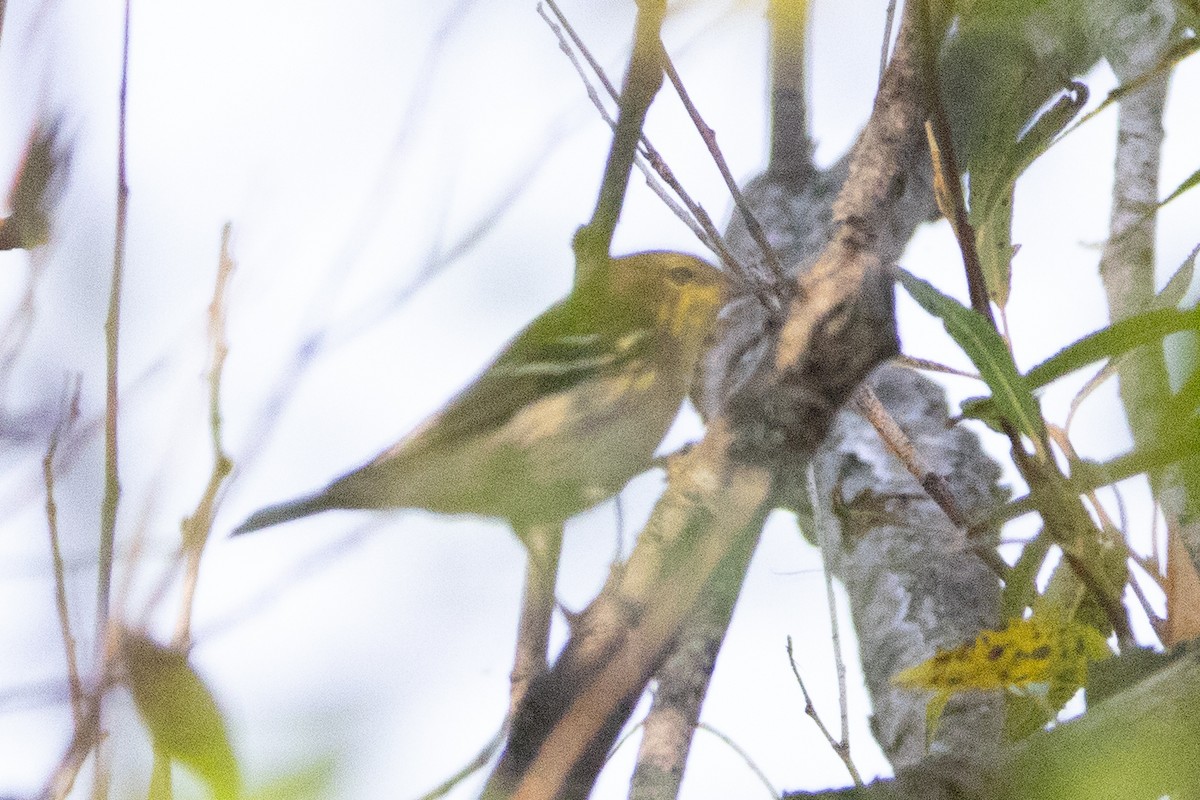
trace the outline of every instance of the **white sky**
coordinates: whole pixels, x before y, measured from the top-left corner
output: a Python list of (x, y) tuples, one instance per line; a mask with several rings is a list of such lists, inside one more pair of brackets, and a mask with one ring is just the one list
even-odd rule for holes
[[(149, 542), (125, 610), (136, 617), (207, 477), (205, 310), (215, 274), (220, 226), (232, 219), (239, 267), (231, 289), (224, 401), (226, 447), (240, 468), (216, 522), (197, 597), (195, 662), (219, 697), (251, 785), (296, 768), (317, 752), (342, 755), (337, 797), (416, 797), (456, 770), (493, 734), (505, 708), (524, 552), (502, 526), (421, 514), (331, 514), (232, 542), (225, 533), (252, 509), (320, 486), (404, 434), (471, 378), (513, 333), (569, 288), (571, 233), (589, 215), (607, 147), (607, 133), (531, 2), (272, 2), (267, 0), (134, 2), (129, 100), (130, 233), (122, 334), (122, 544), (144, 530)], [(82, 373), (85, 425), (103, 411), (103, 323), (111, 258), (120, 4), (45, 0), (9, 6), (0, 55), (0, 106), (12, 122), (0, 145), (0, 169), (10, 170), (35, 107), (61, 111), (74, 144), (71, 176), (39, 289), (39, 316), (5, 401), (9, 411), (52, 411), (67, 373)], [(796, 637), (801, 668), (826, 720), (836, 724), (836, 697), (819, 558), (782, 516), (767, 529), (720, 661), (703, 718), (746, 749), (779, 790), (814, 789), (847, 782), (844, 772), (807, 717), (784, 655), (784, 636)], [(1106, 321), (1095, 265), (1107, 224), (1115, 113), (1110, 110), (1038, 162), (1019, 187), (1014, 240), (1020, 242), (1009, 314), (1019, 366), (1028, 367)], [(0, 753), (0, 795), (33, 793), (58, 759), (69, 729), (68, 707), (5, 694), (63, 674), (41, 505), (41, 441), (0, 455)], [(738, 177), (751, 177), (765, 162), (765, 28), (760, 3), (697, 1), (673, 4), (665, 41)], [(821, 163), (839, 156), (866, 119), (875, 82), (885, 3), (818, 1), (814, 18), (812, 115)], [(88, 652), (102, 447), (94, 434), (76, 451), (59, 479), (65, 548), (84, 567), (72, 573), (73, 624)], [(652, 111), (648, 132), (692, 192), (717, 218), (729, 212), (718, 175), (669, 91)], [(616, 537), (611, 503), (571, 522), (560, 589), (564, 604), (579, 609), (601, 586)], [(1193, 98), (1200, 72), (1194, 60), (1180, 68), (1168, 111), (1163, 193), (1196, 169), (1200, 125)], [(683, 790), (688, 799), (764, 792), (738, 756), (714, 737), (700, 733)], [(699, 252), (690, 235), (634, 177), (615, 250), (669, 247)], [(620, 74), (634, 4), (576, 0), (563, 7), (613, 76)], [(961, 298), (966, 292), (953, 239), (940, 223), (920, 231), (903, 263)], [(1103, 459), (1129, 446), (1110, 385), (1078, 417), (1074, 429), (1081, 454)], [(118, 698), (111, 714), (122, 787), (142, 793), (148, 764), (130, 703)], [(1161, 215), (1159, 260), (1162, 279), (1195, 244), (1198, 199), (1188, 195)], [(254, 458), (263, 409), (305, 339), (324, 329), (330, 344), (311, 361)], [(906, 352), (966, 366), (943, 332), (902, 297), (899, 312)], [(853, 753), (866, 777), (886, 769), (866, 730), (866, 697), (857, 687), (851, 693)], [(485, 237), (404, 302), (397, 300), (429, 263), (454, 250), (489, 213), (499, 215)], [(638, 478), (623, 495), (628, 538), (650, 511), (660, 477)], [(7, 314), (24, 286), (25, 255), (0, 257), (0, 310)], [(636, 747), (630, 742), (604, 774), (596, 797), (623, 796)], [(1048, 418), (1061, 422), (1081, 375), (1042, 398)], [(376, 532), (295, 574), (363, 524)], [(1094, 104), (1115, 84), (1103, 66), (1090, 77)], [(686, 419), (670, 437), (676, 443), (697, 435), (697, 423)], [(951, 382), (954, 400), (981, 392), (968, 382)], [(1144, 502), (1130, 504), (1140, 529), (1149, 524)], [(165, 639), (174, 605), (156, 613)]]

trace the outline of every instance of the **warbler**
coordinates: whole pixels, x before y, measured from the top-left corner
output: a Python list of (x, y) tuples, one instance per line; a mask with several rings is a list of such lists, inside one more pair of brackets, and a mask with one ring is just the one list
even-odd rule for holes
[(444, 514), (467, 514), (508, 519), (519, 536), (531, 525), (557, 524), (611, 496), (650, 465), (654, 453), (691, 387), (693, 376), (724, 299), (723, 273), (695, 256), (657, 250), (611, 260), (605, 281), (592, 281), (540, 315), (515, 338), (479, 378), (406, 438), (314, 494), (257, 511), (232, 532), (238, 535), (330, 509), (420, 508)]

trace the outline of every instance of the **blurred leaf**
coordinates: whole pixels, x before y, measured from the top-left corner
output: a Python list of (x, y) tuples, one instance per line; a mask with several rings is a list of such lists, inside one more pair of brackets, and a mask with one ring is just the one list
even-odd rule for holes
[(1154, 210), (1157, 211), (1186, 192), (1200, 184), (1200, 169), (1198, 169), (1188, 177), (1173, 191), (1164, 199), (1154, 206)]
[(1013, 620), (1002, 630), (982, 630), (973, 641), (949, 650), (939, 650), (933, 657), (896, 675), (892, 683), (902, 687), (954, 692), (1003, 688), (1025, 688), (1033, 684), (1042, 684), (1071, 686), (1072, 693), (1086, 683), (1087, 663), (1111, 656), (1104, 636), (1092, 627), (1065, 620), (1051, 614), (1035, 616)]
[(1010, 692), (1005, 695), (1005, 705), (1003, 734), (1004, 740), (1010, 742), (1024, 739), (1045, 728), (1058, 714), (1052, 709), (1042, 694), (1034, 692)]
[(33, 128), (7, 199), (11, 214), (0, 222), (0, 250), (31, 249), (47, 243), (49, 234), (48, 208), (54, 201), (50, 184), (56, 172), (63, 169), (62, 158), (54, 152), (58, 139), (59, 121)]
[(1009, 620), (1022, 618), (1027, 607), (1031, 606), (1037, 594), (1035, 582), (1053, 543), (1051, 537), (1042, 530), (1034, 539), (1025, 545), (1016, 563), (1008, 573), (1001, 596), (1001, 619)]
[(1200, 735), (1200, 663), (1192, 653), (1099, 704), (1092, 704), (1085, 715), (1046, 733), (1041, 733), (1009, 752), (997, 774), (998, 781), (986, 796), (1008, 800), (1118, 800), (1151, 800), (1167, 797), (1177, 800), (1196, 798), (1200, 779), (1200, 759), (1195, 758)]
[[(1003, 630), (982, 630), (974, 640), (954, 649), (938, 651), (933, 657), (896, 675), (891, 682), (904, 688), (933, 690), (936, 694), (927, 707), (927, 722), (930, 734), (950, 696), (963, 691), (1006, 689), (1027, 692), (1034, 702), (1017, 701), (1010, 731), (1015, 735), (1028, 734), (1041, 727), (1086, 683), (1089, 662), (1105, 659), (1112, 655), (1102, 634), (1092, 627), (1067, 620), (1054, 614), (1035, 615), (1028, 618), (1011, 620)], [(1044, 687), (1044, 699), (1036, 700), (1043, 692), (1038, 687)]]
[(231, 800), (239, 795), (240, 781), (239, 770), (228, 738), (224, 721), (212, 695), (181, 652), (160, 645), (142, 634), (125, 631), (122, 640), (122, 651), (126, 672), (126, 682), (156, 749), (194, 770), (209, 786), (217, 800)]
[(1032, 440), (1039, 451), (1043, 446), (1045, 435), (1040, 410), (1024, 377), (1019, 374), (1011, 355), (997, 331), (978, 313), (939, 291), (929, 283), (901, 269), (900, 281), (912, 297), (929, 313), (940, 318), (949, 334), (968, 355), (993, 393), (992, 399), (1001, 415)]
[(1119, 86), (1108, 94), (1102, 102), (1082, 117), (1055, 142), (1060, 141), (1080, 127), (1105, 111), (1111, 105), (1117, 102), (1124, 96), (1139, 89), (1148, 82), (1156, 79), (1169, 72), (1181, 61), (1200, 51), (1200, 37), (1178, 39), (1165, 53), (1159, 63), (1142, 74)]
[(1073, 81), (1068, 92), (1036, 120), (1026, 133), (1017, 140), (1008, 144), (997, 143), (988, 154), (972, 160), (968, 219), (976, 231), (976, 243), (990, 298), (1002, 309), (1009, 298), (1011, 279), (1011, 262), (1015, 252), (1011, 239), (1013, 204), (1016, 180), (1047, 149), (1087, 102), (1088, 92), (1084, 84)]
[(1145, 312), (1122, 320), (1084, 337), (1030, 370), (1027, 376), (1031, 387), (1037, 388), (1098, 360), (1119, 355), (1145, 344), (1155, 343), (1169, 334), (1189, 330), (1200, 330), (1200, 308), (1183, 311), (1172, 308), (1165, 308)]
[[(991, 162), (974, 165), (971, 175), (971, 197), (969, 219), (977, 228), (985, 224), (996, 212), (1006, 197), (1010, 198), (1017, 179), (1038, 157), (1046, 151), (1086, 103), (1089, 95), (1086, 85), (1074, 80), (1062, 96), (1030, 126), (1027, 132), (1017, 140), (1002, 148)], [(1011, 219), (1011, 208), (1007, 214)]]
[(1200, 251), (1200, 243), (1185, 258), (1180, 265), (1168, 280), (1163, 289), (1157, 293), (1153, 308), (1175, 308), (1180, 304), (1192, 282), (1196, 258)]
[[(1194, 272), (1194, 261), (1200, 250), (1198, 245), (1181, 264), (1152, 302), (1151, 309), (1083, 337), (1029, 371), (1026, 376), (1031, 389), (1035, 390), (1075, 370), (1105, 358), (1117, 359), (1139, 346), (1156, 342), (1167, 335), (1200, 327), (1200, 310), (1181, 311), (1176, 308), (1190, 286)], [(963, 416), (979, 420), (1001, 433), (999, 418), (990, 397), (966, 399), (961, 405)], [(1113, 373), (1115, 367), (1111, 363), (1086, 384), (1075, 404)]]
[(332, 755), (315, 756), (311, 763), (305, 764), (288, 773), (273, 779), (266, 784), (246, 794), (246, 800), (322, 800), (333, 797), (332, 787), (337, 761)]
[(1089, 674), (1086, 687), (1089, 706), (1097, 704), (1129, 688), (1174, 662), (1183, 653), (1181, 648), (1172, 653), (1162, 652), (1149, 648), (1131, 648), (1115, 657), (1095, 665)]
[(1009, 298), (1011, 287), (1011, 264), (1018, 248), (1012, 244), (1011, 233), (1014, 190), (1010, 185), (1008, 190), (985, 220), (975, 226), (976, 248), (989, 298), (1000, 308), (1004, 308)]

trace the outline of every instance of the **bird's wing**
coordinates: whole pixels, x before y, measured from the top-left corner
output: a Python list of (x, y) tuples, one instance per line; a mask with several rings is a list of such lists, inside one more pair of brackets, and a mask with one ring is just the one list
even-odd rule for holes
[(592, 315), (583, 316), (567, 302), (549, 309), (513, 340), (492, 365), (408, 442), (404, 449), (453, 446), (460, 439), (498, 429), (520, 410), (542, 397), (568, 390), (603, 373), (619, 372), (635, 361), (646, 359), (654, 346), (650, 329), (601, 323)]

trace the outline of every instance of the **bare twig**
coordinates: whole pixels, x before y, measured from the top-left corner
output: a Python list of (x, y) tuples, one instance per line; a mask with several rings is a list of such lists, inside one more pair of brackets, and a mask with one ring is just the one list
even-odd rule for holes
[[(727, 247), (722, 236), (706, 210), (693, 199), (670, 169), (665, 160), (643, 132), (640, 139), (638, 152), (634, 163), (646, 178), (648, 186), (697, 237), (702, 243), (712, 251), (727, 268), (732, 278), (742, 283), (753, 292), (760, 303), (769, 310), (777, 305), (774, 299)], [(619, 96), (604, 71), (568, 20), (553, 0), (545, 0), (539, 6), (539, 12), (559, 40), (560, 46), (584, 84), (587, 94), (603, 120), (615, 130), (616, 125), (575, 55), (575, 49), (583, 57), (611, 99), (619, 102)], [(550, 8), (557, 18), (557, 23), (545, 14), (544, 7)], [(679, 198), (678, 202), (667, 192), (664, 184)]]
[(777, 798), (781, 796), (779, 791), (773, 786), (765, 773), (744, 749), (740, 746), (728, 735), (705, 723), (701, 723), (696, 727), (714, 736), (736, 753), (761, 782), (771, 796)]
[(118, 365), (121, 292), (123, 281), (127, 224), (128, 186), (126, 176), (126, 136), (130, 14), (132, 0), (125, 0), (122, 48), (122, 62), (118, 101), (118, 121), (116, 211), (113, 262), (108, 309), (105, 325), (106, 357), (105, 469), (104, 494), (101, 510), (97, 604), (97, 645), (103, 647), (109, 612), (113, 566), (113, 555), (117, 512), (120, 496), (117, 426), (118, 420)]
[[(840, 742), (829, 741), (836, 753), (843, 762), (856, 786), (863, 786), (860, 775), (854, 765), (851, 753), (848, 717), (848, 698), (846, 680), (846, 669), (840, 641), (840, 629), (833, 583), (831, 548), (836, 546), (829, 535), (829, 523), (825, 518), (826, 504), (821, 501), (814, 465), (810, 462), (807, 469), (807, 487), (813, 511), (813, 526), (818, 546), (821, 551), (824, 566), (827, 601), (830, 616), (832, 645), (839, 691), (839, 703), (841, 734)], [(791, 643), (789, 638), (789, 659), (791, 656)], [(811, 705), (806, 692), (806, 703)]]
[[(725, 248), (721, 237), (707, 213), (697, 205), (698, 212), (691, 209), (694, 203), (666, 166), (664, 161), (643, 133), (640, 142), (640, 149), (634, 163), (644, 175), (648, 186), (697, 237), (703, 243), (728, 263), (732, 262), (732, 257)], [(612, 100), (618, 99), (611, 82), (574, 29), (553, 0), (546, 0), (538, 5), (538, 12), (559, 41), (560, 50), (564, 53), (580, 78), (591, 102), (607, 125), (615, 131), (616, 122), (608, 111), (576, 55), (577, 48)], [(668, 193), (663, 183), (669, 185), (688, 207), (687, 211)], [(559, 20), (552, 20), (544, 11), (548, 6)]]
[(902, 354), (894, 358), (897, 364), (916, 369), (968, 378), (976, 380), (982, 380), (981, 376), (977, 373), (962, 370), (934, 361), (908, 355)]
[(449, 793), (468, 777), (486, 766), (504, 742), (504, 737), (507, 732), (508, 719), (491, 739), (481, 748), (480, 752), (459, 770), (436, 787), (418, 798), (418, 800), (439, 800)]
[(885, 19), (885, 27), (881, 45), (880, 63), (879, 70), (879, 79), (881, 83), (886, 69), (890, 49), (891, 37), (895, 15), (896, 7), (896, 0), (888, 0)]
[(222, 420), (220, 405), (220, 391), (223, 368), (228, 351), (225, 331), (226, 309), (225, 295), (236, 264), (230, 253), (231, 223), (226, 223), (222, 231), (220, 254), (213, 296), (208, 311), (208, 337), (211, 350), (210, 354), (208, 384), (208, 410), (213, 464), (207, 485), (195, 510), (182, 522), (182, 548), (186, 564), (184, 572), (181, 603), (172, 645), (183, 652), (190, 644), (192, 610), (203, 550), (211, 532), (213, 516), (219, 501), (219, 494), (232, 468), (232, 463), (224, 449), (221, 436)]
[(98, 741), (97, 737), (100, 725), (98, 700), (91, 698), (87, 704), (83, 724), (76, 727), (74, 735), (68, 747), (42, 790), (37, 796), (37, 800), (64, 800), (73, 788), (77, 775)]
[[(119, 476), (118, 442), (119, 378), (118, 365), (121, 299), (124, 270), (129, 190), (126, 175), (126, 142), (131, 0), (124, 0), (120, 81), (118, 95), (116, 204), (113, 261), (107, 317), (104, 325), (106, 348), (106, 385), (104, 483), (98, 556), (96, 639), (103, 684), (107, 669), (110, 647), (108, 632), (117, 513), (121, 491)], [(95, 726), (95, 732), (79, 737), (95, 751), (92, 800), (106, 800), (108, 793), (108, 763), (100, 747), (103, 740), (101, 713), (102, 693), (97, 689), (94, 713), (89, 716), (89, 723)]]
[(848, 744), (833, 736), (818, 713), (796, 664), (792, 638), (789, 634), (786, 640), (786, 650), (790, 666), (804, 698), (805, 704), (804, 713), (811, 718), (831, 748), (848, 770), (856, 786), (861, 786), (862, 782), (852, 762), (849, 758)]
[(61, 436), (79, 417), (80, 379), (76, 377), (72, 386), (68, 384), (66, 407), (53, 433), (43, 461), (43, 473), (46, 492), (45, 504), (55, 583), (55, 598), (66, 661), (68, 681), (73, 718), (76, 729), (84, 724), (84, 694), (80, 677), (74, 637), (71, 628), (65, 584), (65, 569), (60, 544), (56, 504), (54, 494), (54, 459)]
[(790, 283), (774, 249), (771, 245), (745, 199), (717, 144), (715, 131), (706, 123), (689, 96), (669, 55), (663, 48), (661, 57), (663, 68), (694, 124), (708, 148), (710, 153), (728, 188), (736, 206), (748, 230), (760, 248), (777, 292), (784, 292)]
[(921, 484), (931, 498), (935, 500), (955, 526), (961, 529), (967, 527), (967, 522), (950, 492), (948, 484), (944, 477), (934, 472), (920, 459), (911, 441), (869, 386), (863, 384), (855, 395), (854, 402), (859, 411), (873, 426), (888, 449)]

